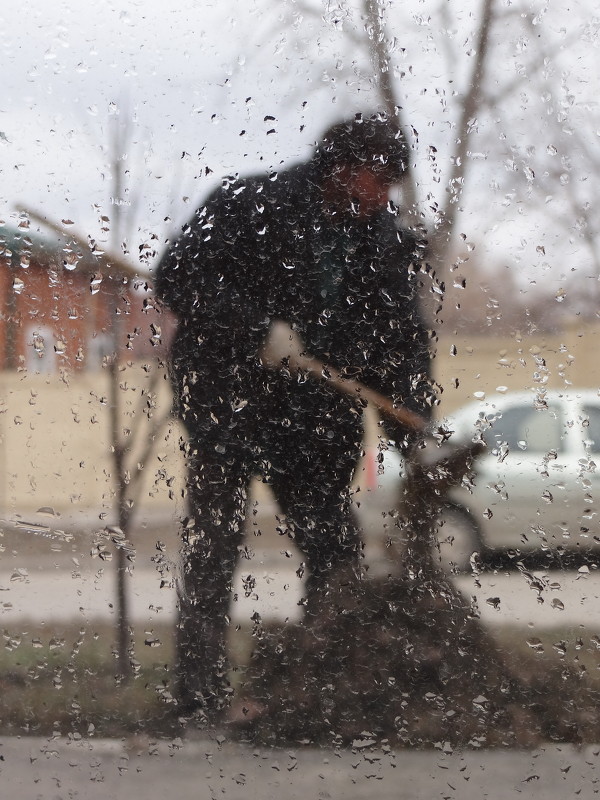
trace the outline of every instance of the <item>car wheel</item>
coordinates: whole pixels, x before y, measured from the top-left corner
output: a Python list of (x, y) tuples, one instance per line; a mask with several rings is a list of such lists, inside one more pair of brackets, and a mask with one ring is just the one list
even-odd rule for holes
[(480, 528), (476, 520), (466, 507), (453, 503), (447, 503), (441, 509), (436, 522), (436, 542), (434, 550), (434, 557), (439, 565), (447, 572), (455, 573), (464, 573), (471, 571), (471, 556), (475, 553), (480, 553), (482, 549), (482, 538)]

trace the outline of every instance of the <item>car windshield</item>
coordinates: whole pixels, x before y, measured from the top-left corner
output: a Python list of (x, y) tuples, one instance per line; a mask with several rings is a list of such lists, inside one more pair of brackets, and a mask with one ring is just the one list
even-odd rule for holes
[[(491, 427), (484, 437), (489, 446), (496, 448), (502, 445), (508, 446), (509, 450), (521, 450), (533, 452), (547, 452), (551, 450), (559, 451), (563, 449), (561, 437), (561, 418), (560, 409), (554, 406), (542, 409), (537, 409), (527, 405), (520, 405), (508, 409), (504, 411), (491, 421)], [(600, 427), (600, 416), (597, 416), (598, 423)]]

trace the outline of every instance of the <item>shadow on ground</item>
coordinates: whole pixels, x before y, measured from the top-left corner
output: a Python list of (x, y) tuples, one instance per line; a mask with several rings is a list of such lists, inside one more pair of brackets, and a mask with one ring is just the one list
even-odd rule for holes
[(484, 551), (481, 555), (482, 567), (486, 569), (509, 571), (516, 571), (522, 568), (530, 570), (577, 570), (583, 567), (594, 571), (600, 567), (600, 551), (597, 547), (589, 550), (582, 550), (574, 548), (561, 548), (554, 550), (537, 550), (525, 553), (514, 549), (499, 549)]

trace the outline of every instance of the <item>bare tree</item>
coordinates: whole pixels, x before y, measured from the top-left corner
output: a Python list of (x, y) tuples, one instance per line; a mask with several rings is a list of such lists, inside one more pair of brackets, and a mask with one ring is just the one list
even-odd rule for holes
[(532, 12), (523, 16), (523, 26), (530, 55), (527, 74), (529, 89), (525, 98), (533, 115), (544, 122), (540, 126), (546, 136), (545, 140), (538, 136), (522, 148), (514, 148), (512, 155), (524, 178), (517, 189), (517, 200), (528, 205), (533, 222), (542, 217), (553, 227), (553, 236), (548, 247), (539, 241), (535, 249), (547, 266), (557, 240), (563, 243), (567, 255), (562, 265), (561, 311), (596, 319), (600, 289), (600, 243), (597, 238), (600, 227), (600, 211), (595, 200), (595, 177), (600, 174), (600, 159), (596, 145), (599, 118), (594, 89), (574, 73), (566, 57), (577, 48), (578, 61), (592, 60), (591, 68), (595, 70), (595, 59), (590, 45), (596, 41), (598, 22), (592, 18), (564, 29), (551, 38), (539, 35), (539, 19)]
[[(548, 8), (519, 2), (506, 3), (495, 0), (475, 0), (467, 5), (451, 0), (425, 2), (416, 6), (377, 0), (287, 0), (257, 33), (261, 43), (276, 40), (279, 51), (287, 40), (288, 59), (301, 56), (314, 72), (310, 91), (329, 93), (338, 105), (358, 109), (363, 105), (377, 107), (398, 120), (415, 152), (411, 172), (402, 189), (408, 224), (423, 228), (428, 239), (430, 271), (423, 279), (433, 312), (441, 306), (445, 284), (459, 265), (453, 262), (465, 238), (475, 238), (486, 247), (486, 230), (504, 226), (507, 240), (514, 243), (533, 234), (511, 233), (513, 208), (520, 216), (513, 228), (543, 227), (545, 236), (554, 236), (552, 214), (568, 238), (587, 247), (586, 260), (598, 265), (596, 210), (585, 181), (571, 177), (577, 167), (589, 176), (598, 170), (592, 144), (598, 119), (592, 113), (582, 126), (575, 124), (584, 117), (574, 102), (566, 69), (560, 63), (578, 45), (597, 36), (593, 21), (571, 26), (563, 36), (545, 16)], [(542, 242), (533, 249), (532, 267), (544, 269)], [(289, 99), (307, 90), (303, 85), (284, 88)], [(542, 280), (534, 290), (548, 297), (548, 283)], [(561, 267), (557, 258), (547, 266), (554, 276)], [(270, 48), (262, 46), (258, 58), (268, 58)], [(419, 86), (413, 73), (418, 69), (422, 82)], [(549, 137), (545, 147), (539, 141), (542, 135)], [(427, 107), (421, 98), (431, 98)]]
[[(104, 531), (115, 547), (116, 603), (116, 632), (119, 673), (126, 681), (132, 674), (133, 645), (127, 579), (133, 547), (131, 542), (135, 512), (139, 506), (145, 473), (144, 468), (151, 456), (170, 415), (170, 409), (156, 409), (153, 399), (164, 376), (158, 364), (151, 369), (147, 387), (141, 388), (136, 407), (126, 413), (124, 397), (126, 386), (124, 359), (127, 337), (123, 312), (129, 300), (126, 294), (145, 274), (145, 269), (136, 268), (122, 252), (128, 252), (125, 235), (134, 233), (134, 213), (142, 187), (138, 182), (134, 193), (125, 188), (128, 175), (125, 156), (132, 144), (132, 130), (126, 115), (125, 121), (112, 125), (108, 154), (108, 170), (111, 181), (111, 195), (112, 217), (101, 211), (100, 221), (103, 231), (110, 234), (110, 247), (101, 250), (95, 239), (74, 230), (71, 224), (67, 230), (62, 223), (29, 209), (23, 209), (30, 218), (76, 244), (82, 249), (91, 249), (96, 256), (104, 290), (105, 301), (109, 308), (111, 347), (112, 353), (103, 360), (109, 376), (109, 435), (108, 448), (111, 456), (114, 499), (114, 523)], [(132, 199), (125, 202), (126, 194)]]

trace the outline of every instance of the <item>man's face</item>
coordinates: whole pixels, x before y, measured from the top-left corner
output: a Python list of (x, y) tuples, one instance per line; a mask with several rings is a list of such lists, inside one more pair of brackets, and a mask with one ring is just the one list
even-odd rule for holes
[(361, 218), (367, 218), (375, 214), (387, 205), (389, 198), (389, 192), (394, 183), (390, 175), (365, 166), (354, 167), (342, 166), (334, 173), (332, 191), (330, 197), (336, 205), (342, 208), (351, 208), (356, 215)]

